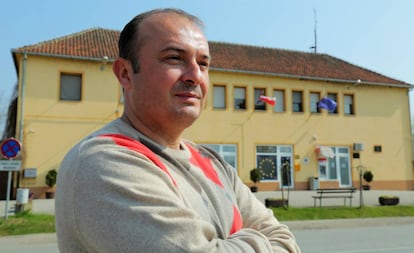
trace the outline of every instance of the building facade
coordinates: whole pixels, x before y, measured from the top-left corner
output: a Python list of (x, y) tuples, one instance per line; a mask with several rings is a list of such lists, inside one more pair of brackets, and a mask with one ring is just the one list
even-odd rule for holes
[[(210, 72), (210, 89), (203, 113), (199, 120), (185, 132), (184, 137), (210, 146), (219, 152), (237, 171), (243, 181), (248, 185), (252, 184), (249, 177), (251, 169), (258, 168), (263, 172), (258, 190), (277, 190), (283, 187), (299, 190), (312, 189), (316, 187), (340, 187), (359, 186), (359, 173), (370, 169), (375, 176), (371, 185), (372, 189), (397, 190), (414, 190), (414, 174), (412, 164), (411, 131), (408, 93), (412, 85), (374, 72), (328, 55), (214, 42), (210, 42), (212, 61)], [(45, 175), (50, 169), (57, 169), (65, 153), (78, 141), (122, 114), (123, 108), (122, 91), (112, 72), (112, 62), (117, 56), (118, 31), (102, 29), (91, 29), (74, 34), (29, 46), (18, 48), (12, 51), (18, 77), (15, 99), (10, 103), (9, 116), (3, 139), (13, 137), (21, 142), (23, 149), (18, 159), (22, 159), (22, 170), (13, 177), (13, 189), (20, 187), (30, 188), (35, 197), (41, 198), (46, 190)], [(321, 99), (327, 98), (337, 103), (336, 109), (330, 111), (320, 108)], [(259, 99), (261, 95), (277, 98), (273, 107)], [(5, 189), (0, 181), (1, 192)]]

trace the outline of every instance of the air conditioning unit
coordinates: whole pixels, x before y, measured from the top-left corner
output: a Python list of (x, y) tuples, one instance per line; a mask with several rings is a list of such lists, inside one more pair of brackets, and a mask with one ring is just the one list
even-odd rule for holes
[(353, 146), (354, 153), (355, 152), (363, 151), (364, 149), (364, 145), (361, 143), (354, 143)]

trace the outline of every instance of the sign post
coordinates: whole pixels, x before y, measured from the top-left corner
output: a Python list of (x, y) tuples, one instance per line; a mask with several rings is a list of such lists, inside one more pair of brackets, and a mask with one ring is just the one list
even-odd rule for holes
[(15, 139), (13, 138), (9, 138), (2, 142), (0, 146), (0, 152), (2, 156), (9, 160), (1, 160), (0, 163), (0, 170), (4, 171), (8, 171), (7, 192), (5, 210), (5, 220), (7, 220), (8, 216), (8, 206), (10, 199), (11, 183), (12, 171), (19, 171), (21, 167), (21, 161), (14, 160), (12, 160), (18, 156), (21, 150), (21, 146), (19, 142)]

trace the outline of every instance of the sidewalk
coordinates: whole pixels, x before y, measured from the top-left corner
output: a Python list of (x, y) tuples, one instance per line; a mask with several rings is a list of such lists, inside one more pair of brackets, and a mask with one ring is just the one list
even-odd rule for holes
[[(363, 202), (365, 206), (379, 206), (378, 198), (382, 195), (397, 195), (400, 199), (399, 205), (405, 205), (414, 206), (414, 191), (397, 191), (375, 190), (371, 190), (367, 191), (363, 191)], [(289, 191), (289, 207), (314, 207), (314, 201), (312, 196), (315, 195), (315, 191), (310, 190), (308, 191)], [(54, 214), (54, 199), (34, 199), (31, 204), (25, 205), (24, 210), (31, 209), (33, 213), (39, 213)], [(263, 203), (265, 198), (271, 197), (274, 198), (281, 198), (282, 194), (280, 191), (273, 191), (271, 192), (259, 192), (255, 193), (256, 197)], [(343, 199), (323, 199), (323, 206), (343, 206)], [(352, 207), (359, 207), (360, 201), (360, 193), (358, 190), (354, 195), (352, 202)], [(9, 215), (14, 215), (16, 201), (9, 201)], [(0, 201), (0, 215), (4, 218), (5, 205), (6, 201)], [(285, 198), (287, 198), (287, 190), (284, 193)]]
[[(402, 191), (380, 190), (370, 190), (366, 191), (362, 191), (363, 197), (362, 196), (364, 206), (380, 206), (378, 198), (382, 195), (394, 195), (399, 197), (399, 205), (407, 205), (414, 206), (414, 191)], [(314, 190), (307, 191), (289, 191), (289, 207), (314, 207), (314, 199), (311, 197), (316, 194)], [(281, 191), (274, 191), (270, 192), (259, 192), (255, 193), (256, 197), (264, 204), (264, 199), (269, 197), (276, 198), (282, 198), (282, 194)], [(323, 206), (343, 206), (343, 199), (323, 199)], [(352, 207), (359, 207), (360, 201), (360, 191), (358, 190), (354, 193), (354, 197), (352, 200)], [(284, 197), (287, 198), (287, 192), (285, 189), (284, 193)], [(318, 206), (319, 201), (317, 201)]]

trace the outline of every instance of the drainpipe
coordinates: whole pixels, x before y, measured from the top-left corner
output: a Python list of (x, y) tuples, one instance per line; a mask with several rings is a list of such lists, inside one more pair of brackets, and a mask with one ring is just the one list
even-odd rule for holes
[[(18, 96), (20, 100), (20, 109), (19, 126), (19, 130), (17, 138), (20, 142), (22, 146), (23, 145), (23, 141), (24, 131), (23, 132), (24, 124), (24, 107), (25, 85), (26, 87), (25, 80), (27, 64), (27, 55), (28, 54), (24, 53), (22, 66), (21, 87), (20, 96)], [(18, 172), (17, 180), (16, 184), (16, 188), (20, 188), (20, 172)]]
[(23, 137), (24, 117), (24, 105), (25, 85), (26, 68), (27, 58), (27, 54), (25, 53), (24, 52), (22, 70), (21, 85), (21, 89), (19, 99), (20, 97), (20, 109), (19, 128), (18, 139), (22, 145), (23, 143)]

